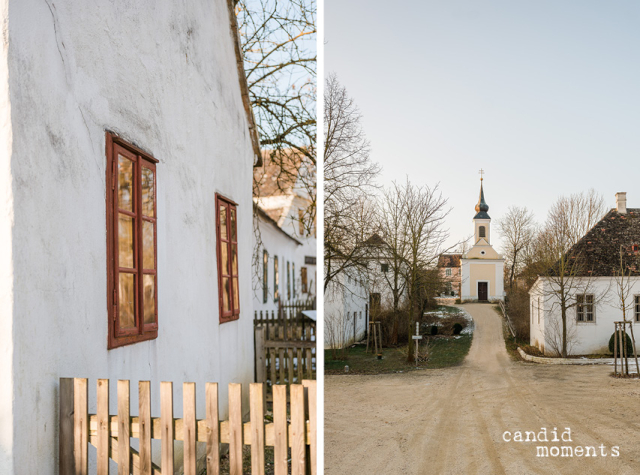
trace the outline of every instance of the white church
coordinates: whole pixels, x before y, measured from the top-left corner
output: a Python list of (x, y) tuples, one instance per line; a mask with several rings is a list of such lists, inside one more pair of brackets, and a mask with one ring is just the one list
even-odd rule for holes
[(473, 219), (474, 225), (474, 245), (469, 251), (462, 255), (460, 262), (461, 268), (461, 301), (492, 301), (504, 299), (504, 283), (503, 279), (504, 265), (504, 258), (494, 250), (491, 244), (491, 219), (488, 213), (489, 207), (485, 201), (483, 188), (482, 177), (479, 200), (475, 208), (476, 214)]

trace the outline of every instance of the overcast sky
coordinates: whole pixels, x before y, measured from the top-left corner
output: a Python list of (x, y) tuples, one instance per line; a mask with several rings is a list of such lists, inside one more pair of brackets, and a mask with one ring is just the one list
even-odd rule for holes
[(542, 222), (548, 209), (558, 196), (595, 188), (613, 208), (617, 191), (627, 191), (628, 207), (640, 207), (640, 0), (544, 0), (526, 1), (430, 0), (395, 2), (373, 0), (325, 0), (325, 71), (335, 73), (362, 110), (364, 128), (372, 146), (372, 158), (383, 166), (380, 184), (408, 178), (415, 184), (439, 185), (453, 209), (447, 220), (452, 243), (473, 232), (472, 221), (479, 190), (479, 168), (485, 169), (485, 195), (492, 221), (492, 245), (500, 247), (495, 223), (511, 205), (529, 207)]

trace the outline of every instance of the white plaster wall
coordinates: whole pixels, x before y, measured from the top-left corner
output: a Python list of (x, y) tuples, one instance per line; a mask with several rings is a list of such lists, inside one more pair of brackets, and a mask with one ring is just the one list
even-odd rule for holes
[[(534, 346), (543, 351), (545, 346), (544, 327), (545, 317), (546, 313), (544, 311), (546, 301), (544, 298), (544, 282), (542, 279), (538, 279), (530, 291), (530, 300), (529, 305), (530, 317), (530, 345)], [(536, 312), (538, 305), (538, 301), (540, 301), (540, 307), (542, 307), (542, 312), (539, 324)], [(530, 313), (532, 308), (534, 309), (534, 313)]]
[[(263, 300), (262, 273), (262, 264), (260, 267), (260, 278), (257, 286), (254, 286), (254, 310), (259, 311), (268, 312), (277, 311), (278, 307), (278, 302), (274, 300), (274, 257), (278, 256), (279, 274), (279, 289), (280, 299), (284, 302), (286, 302), (287, 279), (286, 262), (295, 263), (295, 271), (298, 276), (296, 284), (296, 288), (298, 297), (302, 295), (300, 291), (299, 264), (297, 257), (297, 250), (302, 246), (288, 237), (281, 231), (277, 229), (274, 225), (259, 218), (258, 225), (263, 246), (268, 252), (268, 296), (266, 304)], [(264, 254), (260, 250), (260, 260)]]
[[(204, 417), (204, 381), (221, 382), (221, 416), (226, 416), (227, 382), (249, 383), (253, 377), (253, 355), (251, 273), (252, 203), (251, 199), (252, 153), (238, 80), (225, 0), (188, 2), (160, 1), (13, 0), (9, 5), (9, 83), (13, 131), (11, 167), (14, 203), (13, 258), (13, 460), (20, 463), (20, 473), (55, 474), (57, 465), (58, 381), (59, 377), (90, 377), (90, 410), (95, 412), (95, 379), (112, 379), (111, 411), (116, 412), (115, 379), (132, 379), (132, 414), (137, 413), (137, 380), (152, 380), (152, 416), (159, 415), (159, 381), (175, 381), (175, 417), (181, 417), (181, 382), (198, 382), (198, 417)], [(159, 332), (156, 340), (107, 351), (105, 172), (105, 129), (112, 129), (161, 160), (157, 167)], [(238, 203), (239, 258), (241, 313), (240, 320), (219, 325), (215, 247), (215, 192), (220, 192)], [(5, 444), (4, 427), (0, 439)]]
[[(595, 323), (577, 323), (576, 318), (576, 306), (569, 309), (567, 321), (570, 332), (575, 331), (571, 353), (577, 355), (608, 352), (608, 342), (614, 331), (614, 321), (622, 321), (622, 310), (618, 307), (619, 301), (615, 279), (606, 277), (594, 278), (589, 281), (583, 280), (584, 286), (589, 285), (588, 293), (593, 293), (598, 300), (595, 307)], [(544, 335), (545, 347), (545, 354), (551, 354), (551, 349), (548, 341), (553, 327), (551, 319), (561, 322), (561, 314), (557, 297), (550, 294), (550, 283), (544, 282), (544, 289), (535, 286), (536, 293), (530, 292), (530, 299), (536, 298), (540, 292), (545, 296), (543, 305), (545, 309), (540, 328), (535, 329), (531, 336), (531, 341)], [(633, 278), (630, 294), (640, 294), (640, 278)], [(634, 333), (638, 339), (640, 335), (640, 323), (634, 323)], [(630, 301), (630, 308), (627, 312), (627, 320), (633, 320), (633, 307)]]
[[(363, 338), (367, 329), (368, 323), (368, 316), (366, 311), (368, 302), (368, 294), (365, 287), (353, 279), (349, 280), (343, 272), (337, 277), (341, 285), (330, 289), (324, 294), (325, 344), (325, 348), (329, 348), (331, 344), (330, 337), (330, 333), (326, 328), (327, 325), (338, 325), (342, 329), (344, 341), (342, 343), (347, 344), (354, 341), (354, 323), (353, 314), (357, 311), (357, 316), (355, 322), (355, 339), (359, 340)], [(362, 311), (362, 317), (359, 316)]]
[(0, 0), (0, 24), (2, 28), (2, 48), (0, 52), (0, 475), (14, 474), (14, 470), (12, 453), (13, 449), (13, 376), (12, 368), (13, 360), (13, 321), (12, 317), (13, 307), (13, 264), (12, 251), (13, 197), (11, 167), (12, 139), (11, 112), (8, 78), (8, 0)]

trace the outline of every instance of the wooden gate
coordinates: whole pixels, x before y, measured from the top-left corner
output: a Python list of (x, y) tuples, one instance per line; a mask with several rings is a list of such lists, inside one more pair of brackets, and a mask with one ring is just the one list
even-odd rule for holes
[[(251, 474), (265, 474), (265, 446), (274, 447), (274, 467), (276, 475), (316, 473), (316, 384), (314, 380), (291, 385), (288, 399), (286, 386), (277, 386), (273, 392), (273, 422), (264, 421), (264, 389), (261, 383), (250, 384), (249, 422), (243, 422), (242, 384), (229, 384), (229, 419), (221, 421), (219, 415), (217, 383), (205, 383), (206, 419), (196, 419), (196, 383), (183, 383), (183, 418), (173, 418), (173, 382), (160, 383), (160, 417), (151, 417), (151, 386), (149, 381), (140, 381), (138, 386), (139, 400), (138, 416), (130, 416), (130, 384), (128, 380), (118, 380), (117, 385), (117, 415), (109, 415), (109, 379), (97, 380), (97, 414), (88, 414), (88, 380), (83, 378), (60, 378), (59, 473), (63, 475), (88, 475), (88, 444), (97, 447), (97, 475), (109, 475), (109, 458), (118, 463), (118, 475), (138, 474), (147, 475), (172, 474), (174, 469), (174, 440), (184, 441), (184, 475), (196, 475), (196, 442), (205, 442), (207, 447), (206, 463), (207, 475), (220, 474), (220, 444), (228, 444), (231, 475), (243, 475), (243, 445), (251, 446)], [(154, 465), (151, 460), (151, 439), (161, 439), (161, 467)], [(139, 451), (134, 450), (130, 445), (131, 437), (139, 439)], [(289, 422), (287, 412), (288, 406), (290, 413)]]

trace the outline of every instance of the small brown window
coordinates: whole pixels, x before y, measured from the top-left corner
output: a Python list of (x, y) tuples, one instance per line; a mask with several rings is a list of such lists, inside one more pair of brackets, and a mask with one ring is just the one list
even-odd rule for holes
[(278, 256), (274, 256), (274, 302), (278, 302), (279, 300), (279, 273)]
[(263, 303), (267, 303), (268, 299), (268, 253), (265, 248), (263, 251)]
[(479, 237), (483, 238), (486, 237), (486, 230), (485, 226), (480, 226), (479, 229)]
[(107, 193), (107, 212), (108, 306), (109, 319), (108, 344), (109, 349), (157, 337), (158, 324), (157, 287), (157, 221), (156, 198), (157, 191), (156, 172), (156, 159), (112, 134), (106, 134), (107, 171), (106, 175)]
[(237, 320), (240, 314), (239, 297), (238, 271), (237, 216), (236, 204), (216, 194), (217, 246), (218, 276), (220, 323)]
[(307, 293), (307, 268), (305, 267), (301, 267), (301, 292), (303, 293)]

